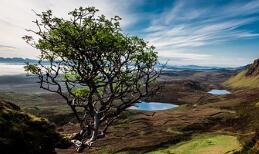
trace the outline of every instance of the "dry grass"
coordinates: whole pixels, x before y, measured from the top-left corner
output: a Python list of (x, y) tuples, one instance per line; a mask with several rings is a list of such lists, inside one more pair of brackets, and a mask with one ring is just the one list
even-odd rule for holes
[(236, 75), (232, 77), (224, 83), (227, 86), (233, 88), (248, 88), (250, 89), (259, 88), (259, 77), (257, 76), (248, 76), (250, 77), (245, 76), (246, 71), (243, 71), (241, 72)]

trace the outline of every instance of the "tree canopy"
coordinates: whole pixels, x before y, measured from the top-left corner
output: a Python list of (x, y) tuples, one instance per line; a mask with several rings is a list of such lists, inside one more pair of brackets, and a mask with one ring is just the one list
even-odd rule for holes
[(103, 15), (97, 15), (98, 10), (93, 7), (89, 7), (83, 8), (81, 7), (69, 13), (70, 20), (54, 17), (51, 10), (37, 14), (37, 18), (34, 22), (37, 28), (36, 30), (28, 30), (33, 36), (27, 35), (23, 37), (29, 44), (35, 48), (40, 50), (40, 56), (37, 64), (29, 64), (24, 68), (39, 78), (40, 87), (49, 91), (57, 93), (63, 97), (72, 110), (80, 124), (82, 130), (74, 141), (79, 150), (86, 146), (91, 146), (97, 138), (104, 137), (106, 130), (119, 115), (129, 107), (158, 89), (155, 82), (159, 75), (159, 71), (155, 67), (158, 63), (158, 58), (154, 47), (149, 45), (142, 39), (138, 37), (125, 35), (121, 30), (119, 22), (122, 19), (118, 16), (108, 19)]

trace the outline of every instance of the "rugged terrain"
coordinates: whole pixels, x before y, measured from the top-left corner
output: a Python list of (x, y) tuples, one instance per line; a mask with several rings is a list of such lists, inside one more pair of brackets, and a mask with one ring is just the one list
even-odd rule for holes
[(250, 89), (259, 88), (259, 59), (256, 60), (252, 63), (254, 64), (249, 65), (243, 70), (242, 70), (232, 77), (225, 82), (225, 85), (231, 88), (236, 88), (234, 89), (241, 88), (246, 88)]
[(65, 144), (65, 141), (62, 136), (55, 131), (55, 126), (46, 120), (46, 119), (39, 117), (33, 115), (25, 112), (18, 107), (14, 104), (4, 101), (0, 101), (0, 148), (1, 153), (7, 154), (16, 153), (32, 154), (37, 153), (41, 154), (50, 153), (55, 153), (55, 147), (60, 146)]
[[(98, 153), (168, 153), (187, 152), (194, 144), (203, 143), (200, 149), (196, 149), (196, 154), (201, 152), (206, 153), (232, 153), (240, 151), (243, 153), (253, 152), (255, 154), (258, 149), (258, 137), (259, 119), (259, 90), (255, 86), (253, 89), (242, 86), (237, 88), (227, 83), (240, 74), (235, 71), (223, 70), (218, 70), (202, 71), (190, 71), (164, 72), (160, 80), (162, 88), (156, 95), (146, 100), (178, 104), (180, 106), (174, 109), (156, 112), (143, 112), (132, 110), (126, 111), (114, 125), (109, 129), (107, 137), (97, 142), (95, 146), (91, 149), (87, 149), (83, 152)], [(6, 77), (6, 80), (13, 81), (8, 86), (2, 79), (0, 86), (7, 88), (1, 90), (0, 95), (0, 99), (4, 100), (8, 100), (20, 106), (23, 110), (34, 114), (42, 116), (57, 124), (57, 132), (66, 136), (78, 131), (79, 127), (69, 109), (61, 98), (53, 94), (47, 93), (37, 89), (37, 85), (26, 79), (21, 77), (25, 82), (17, 85), (16, 82), (22, 82), (15, 77), (14, 81), (10, 77)], [(206, 93), (212, 89), (227, 89), (231, 91), (231, 94), (225, 95), (214, 95)], [(57, 153), (75, 153), (73, 146), (66, 149), (55, 148)], [(256, 77), (256, 69), (252, 69), (255, 71), (240, 70)], [(217, 141), (225, 139), (234, 144), (227, 145)], [(249, 65), (247, 69), (257, 68), (257, 65)], [(35, 93), (31, 93), (30, 88), (33, 83), (33, 90)], [(19, 87), (19, 90), (11, 90)], [(191, 151), (195, 154), (195, 150)]]

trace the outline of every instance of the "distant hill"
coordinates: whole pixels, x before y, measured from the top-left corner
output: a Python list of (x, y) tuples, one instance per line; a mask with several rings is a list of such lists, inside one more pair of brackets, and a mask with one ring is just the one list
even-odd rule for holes
[(37, 63), (37, 60), (33, 59), (25, 58), (20, 58), (16, 57), (12, 58), (6, 58), (0, 57), (0, 63), (6, 63), (19, 64), (23, 64), (27, 62), (33, 63)]
[(222, 67), (210, 66), (206, 66), (190, 65), (166, 65), (164, 69), (166, 71), (194, 71), (192, 70), (199, 71), (232, 71), (237, 69), (239, 68), (229, 67)]
[(251, 64), (246, 66), (235, 75), (225, 82), (225, 85), (231, 88), (247, 88), (251, 89), (255, 88), (259, 88), (259, 59), (257, 59)]
[[(37, 59), (21, 58), (20, 57), (8, 58), (0, 57), (0, 65), (1, 63), (5, 64), (9, 64), (22, 65), (28, 62), (32, 64), (34, 64), (38, 63), (38, 60)], [(42, 64), (45, 64), (47, 65), (50, 64), (46, 61), (42, 61)]]
[[(207, 66), (189, 65), (169, 65), (169, 64), (164, 67), (164, 71), (168, 72), (175, 71), (231, 71), (236, 70), (239, 68), (229, 67), (225, 67)], [(10, 64), (25, 64), (26, 62), (33, 63), (38, 63), (38, 60), (36, 59), (22, 58), (18, 57), (10, 58), (6, 58), (0, 57), (0, 65), (1, 63)], [(47, 61), (43, 61), (43, 64), (48, 64), (48, 62)], [(158, 67), (160, 67), (159, 65)]]

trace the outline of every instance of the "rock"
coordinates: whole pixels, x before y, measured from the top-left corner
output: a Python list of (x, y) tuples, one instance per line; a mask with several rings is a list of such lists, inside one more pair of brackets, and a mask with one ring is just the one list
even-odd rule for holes
[(240, 152), (236, 153), (237, 154), (259, 154), (259, 129), (257, 129), (255, 135), (251, 140), (246, 143)]
[(249, 65), (247, 69), (247, 71), (245, 75), (248, 76), (255, 76), (259, 75), (259, 59), (256, 59), (253, 64)]
[(244, 89), (242, 88), (250, 89), (254, 89), (259, 88), (259, 59), (258, 59), (254, 61), (253, 64), (248, 65), (245, 67), (243, 67), (243, 70), (238, 71), (238, 73), (231, 77), (226, 81), (225, 80), (224, 85), (228, 87), (228, 88), (237, 89)]
[(259, 152), (259, 129), (255, 131), (257, 132), (256, 133), (254, 138), (253, 139), (254, 145), (251, 150), (252, 152), (253, 153), (258, 154)]

